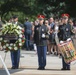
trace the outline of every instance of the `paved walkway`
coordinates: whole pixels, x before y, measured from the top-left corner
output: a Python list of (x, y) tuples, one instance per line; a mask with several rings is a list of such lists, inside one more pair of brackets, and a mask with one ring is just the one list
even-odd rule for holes
[[(59, 56), (47, 55), (47, 61), (46, 70), (37, 70), (38, 67), (37, 56), (35, 51), (26, 51), (22, 50), (21, 53), (20, 68), (20, 69), (11, 70), (10, 67), (11, 69), (11, 63), (10, 52), (6, 53), (6, 59), (5, 57), (5, 53), (2, 51), (0, 51), (0, 55), (1, 55), (4, 60), (5, 58), (5, 63), (8, 68), (10, 73), (12, 74), (10, 75), (76, 75), (76, 60), (74, 65), (74, 63), (72, 63), (71, 67), (71, 71), (63, 71), (59, 70), (62, 68), (61, 62), (61, 58), (57, 57)], [(2, 64), (0, 60), (0, 75), (7, 75), (5, 71), (2, 67)]]

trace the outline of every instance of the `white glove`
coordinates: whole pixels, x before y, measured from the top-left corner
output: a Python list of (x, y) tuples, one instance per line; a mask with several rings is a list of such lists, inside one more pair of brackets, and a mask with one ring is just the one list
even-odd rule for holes
[(35, 43), (34, 46), (34, 50), (37, 50), (37, 47)]
[(60, 41), (60, 44), (64, 42), (65, 41)]
[(42, 38), (45, 38), (45, 34), (42, 34)]
[(67, 41), (70, 41), (71, 39), (72, 38), (68, 38)]

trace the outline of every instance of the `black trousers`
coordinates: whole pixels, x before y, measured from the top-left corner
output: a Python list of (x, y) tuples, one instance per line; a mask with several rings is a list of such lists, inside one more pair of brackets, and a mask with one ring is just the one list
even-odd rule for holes
[(65, 69), (70, 69), (70, 63), (67, 64), (64, 60), (64, 57), (62, 55), (62, 67)]

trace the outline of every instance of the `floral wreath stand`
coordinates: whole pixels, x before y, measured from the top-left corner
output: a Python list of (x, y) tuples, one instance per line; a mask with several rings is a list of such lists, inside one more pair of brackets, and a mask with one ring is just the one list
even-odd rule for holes
[(2, 63), (7, 74), (7, 75), (11, 75), (10, 74), (2, 58), (0, 54), (0, 59)]
[[(4, 25), (3, 24), (2, 31), (0, 31), (0, 37), (1, 35), (0, 39), (1, 45), (4, 51), (6, 52), (11, 51), (16, 51), (22, 47), (25, 41), (24, 32), (24, 30), (19, 26), (15, 24), (9, 23), (8, 23)], [(5, 52), (4, 60), (3, 62), (3, 60), (0, 54), (0, 58), (4, 67), (6, 71), (7, 75), (11, 75), (10, 74), (4, 62), (5, 62), (6, 57), (6, 53)]]
[(4, 25), (3, 24), (2, 35), (3, 38), (0, 38), (0, 41), (3, 48), (6, 52), (11, 51), (17, 51), (19, 48), (20, 50), (23, 45), (25, 41), (24, 33), (24, 29), (22, 28), (18, 25), (10, 23), (8, 23)]
[[(8, 75), (10, 75), (10, 72), (8, 70), (4, 60), (5, 60), (6, 55), (6, 53), (3, 61), (3, 59), (1, 55), (0, 54), (0, 59), (2, 63), (2, 68), (3, 66), (5, 70), (7, 74)], [(0, 30), (1, 32), (1, 28)], [(0, 43), (0, 45), (1, 45), (1, 44)]]
[[(14, 34), (10, 35), (6, 34), (8, 35), (3, 36), (3, 40), (7, 40), (10, 45), (12, 42), (10, 44), (10, 40), (15, 40), (13, 43), (13, 44), (17, 41), (18, 37), (14, 36), (12, 35)], [(3, 60), (0, 54), (0, 59), (3, 65), (2, 64), (2, 69), (4, 66), (5, 72), (6, 70), (7, 75), (10, 75), (10, 73), (7, 68), (5, 64), (6, 54), (7, 50), (5, 50), (5, 55)]]

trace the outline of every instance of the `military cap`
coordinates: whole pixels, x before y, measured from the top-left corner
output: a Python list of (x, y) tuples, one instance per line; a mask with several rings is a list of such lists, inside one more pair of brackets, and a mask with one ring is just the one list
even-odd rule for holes
[(65, 18), (69, 18), (69, 14), (66, 13), (61, 15), (63, 17), (61, 18), (67, 19)]
[(46, 17), (43, 15), (39, 15), (36, 17), (40, 20), (42, 20)]

